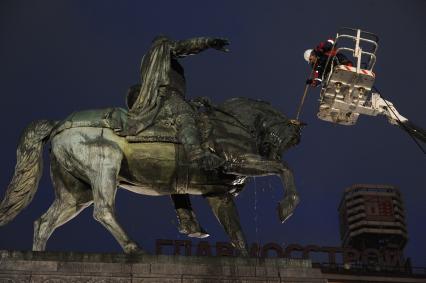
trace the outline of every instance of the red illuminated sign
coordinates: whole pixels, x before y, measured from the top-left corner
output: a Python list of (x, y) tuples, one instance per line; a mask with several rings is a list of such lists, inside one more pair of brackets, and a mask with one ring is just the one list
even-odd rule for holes
[[(285, 247), (275, 243), (268, 243), (264, 245), (253, 243), (250, 247), (250, 256), (265, 258), (271, 257), (282, 258), (293, 258), (310, 259), (314, 261), (312, 257), (316, 254), (326, 254), (329, 264), (344, 264), (357, 263), (368, 264), (374, 262), (380, 265), (393, 266), (402, 266), (404, 262), (402, 252), (398, 250), (389, 250), (381, 251), (374, 249), (367, 249), (360, 251), (351, 248), (331, 247), (322, 247), (315, 245), (310, 245), (304, 246), (296, 244), (292, 244)], [(194, 243), (190, 240), (180, 240), (158, 239), (156, 242), (156, 254), (180, 255), (185, 256), (238, 256), (238, 252), (234, 249), (230, 243), (224, 242), (217, 242), (214, 246), (207, 241), (201, 241)]]
[(367, 220), (376, 221), (395, 221), (393, 203), (392, 197), (380, 196), (381, 197), (375, 196), (364, 196), (366, 217)]

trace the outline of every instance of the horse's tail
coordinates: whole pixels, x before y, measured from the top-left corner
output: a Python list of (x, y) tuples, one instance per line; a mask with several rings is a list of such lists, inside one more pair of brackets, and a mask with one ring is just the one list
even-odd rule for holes
[(15, 171), (12, 179), (8, 187), (4, 198), (0, 205), (0, 226), (7, 224), (17, 216), (23, 209), (27, 207), (33, 198), (37, 189), (39, 181), (42, 175), (43, 163), (42, 155), (43, 151), (43, 145), (48, 141), (53, 128), (57, 122), (53, 121), (42, 120), (32, 122), (23, 132), (18, 145), (17, 152), (17, 163), (15, 167)]

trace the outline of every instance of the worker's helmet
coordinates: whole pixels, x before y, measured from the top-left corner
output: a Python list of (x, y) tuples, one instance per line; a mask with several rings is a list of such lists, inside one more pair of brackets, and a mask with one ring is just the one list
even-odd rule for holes
[(310, 57), (313, 50), (314, 49), (307, 49), (304, 53), (304, 58), (309, 64), (309, 57)]

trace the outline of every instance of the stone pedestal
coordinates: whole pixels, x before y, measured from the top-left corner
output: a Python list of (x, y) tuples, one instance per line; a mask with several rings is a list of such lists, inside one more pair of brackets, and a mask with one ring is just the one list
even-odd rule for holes
[(241, 258), (237, 257), (203, 257), (135, 255), (113, 254), (65, 253), (55, 252), (32, 252), (0, 251), (0, 282), (47, 282), (51, 283), (68, 282), (192, 282), (284, 282), (290, 283), (303, 282), (315, 283), (327, 282), (323, 277), (320, 270), (312, 268), (310, 260)]

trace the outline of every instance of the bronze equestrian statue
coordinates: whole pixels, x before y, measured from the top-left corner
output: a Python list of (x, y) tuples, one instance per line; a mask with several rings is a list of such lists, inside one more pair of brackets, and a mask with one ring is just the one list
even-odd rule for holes
[[(244, 255), (248, 255), (247, 244), (240, 225), (234, 199), (242, 190), (251, 176), (279, 175), (286, 189), (283, 200), (278, 205), (279, 220), (283, 222), (292, 214), (299, 201), (291, 170), (281, 159), (281, 153), (300, 142), (301, 123), (288, 118), (266, 102), (242, 98), (232, 98), (217, 106), (210, 103), (204, 98), (190, 103), (184, 100), (184, 84), (175, 84), (169, 75), (177, 70), (176, 58), (198, 52), (208, 47), (225, 50), (226, 40), (205, 38), (176, 42), (164, 37), (155, 39), (151, 49), (142, 61), (142, 83), (135, 97), (130, 97), (129, 111), (119, 108), (83, 111), (74, 113), (62, 121), (52, 121), (42, 120), (33, 122), (24, 130), (17, 149), (17, 162), (12, 180), (0, 205), (0, 226), (8, 223), (30, 203), (36, 191), (42, 172), (42, 157), (43, 145), (51, 141), (51, 175), (56, 197), (50, 208), (34, 224), (33, 250), (42, 251), (54, 230), (76, 216), (84, 209), (94, 204), (94, 218), (111, 232), (126, 253), (144, 252), (126, 233), (116, 219), (114, 209), (116, 189), (121, 188), (140, 194), (155, 195), (172, 195), (181, 221), (199, 226), (182, 232), (198, 237), (205, 236), (191, 209), (188, 194), (201, 195), (206, 198), (214, 213), (228, 235), (233, 246)], [(151, 57), (150, 62), (161, 54), (169, 57), (163, 67), (147, 69), (144, 63), (152, 54), (158, 43), (162, 47), (157, 56)], [(201, 44), (196, 48), (176, 49), (181, 42)], [(184, 78), (182, 69), (179, 77)]]

